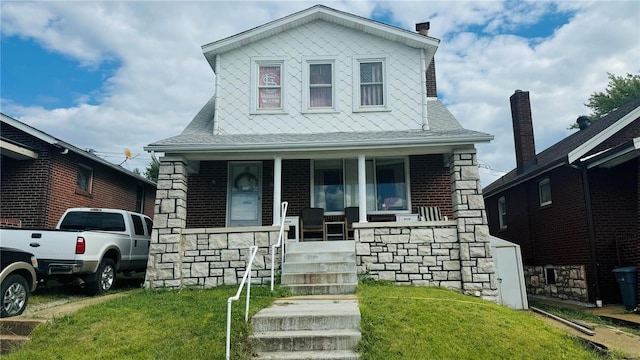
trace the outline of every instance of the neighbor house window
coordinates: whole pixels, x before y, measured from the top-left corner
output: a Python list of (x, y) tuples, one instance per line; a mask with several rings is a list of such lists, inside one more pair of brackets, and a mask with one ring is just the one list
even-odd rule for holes
[(251, 108), (252, 112), (264, 113), (275, 112), (281, 112), (284, 108), (284, 90), (283, 86), (284, 60), (266, 59), (252, 60), (252, 93)]
[(539, 182), (539, 194), (540, 206), (543, 206), (548, 205), (552, 203), (551, 192), (550, 182), (548, 178), (546, 178)]
[(335, 109), (335, 77), (334, 60), (315, 60), (307, 59), (303, 71), (304, 81), (303, 85), (304, 95), (304, 100), (303, 109), (310, 112), (333, 110)]
[(91, 168), (81, 164), (79, 164), (77, 170), (76, 190), (80, 192), (90, 194), (92, 189), (93, 171)]
[[(359, 206), (357, 163), (357, 159), (345, 159), (343, 160), (317, 160), (313, 162), (312, 189), (312, 206), (321, 207), (328, 213), (342, 212), (346, 206)], [(408, 166), (405, 158), (378, 158), (365, 161), (367, 208), (367, 212), (404, 211), (409, 210), (409, 202), (408, 185), (406, 180)]]
[(378, 110), (385, 109), (387, 104), (386, 79), (385, 63), (384, 59), (361, 59), (356, 61), (354, 67), (357, 71), (354, 77), (358, 81), (354, 86), (354, 110), (366, 111), (369, 110)]
[(506, 201), (504, 196), (498, 199), (498, 209), (499, 223), (500, 229), (505, 229), (507, 228), (506, 219)]
[(137, 186), (136, 199), (136, 212), (143, 213), (144, 213), (144, 201), (145, 195), (144, 186), (140, 185)]

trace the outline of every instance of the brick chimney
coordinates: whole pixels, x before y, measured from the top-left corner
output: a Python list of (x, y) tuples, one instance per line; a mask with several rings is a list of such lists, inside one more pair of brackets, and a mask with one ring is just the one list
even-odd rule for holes
[[(432, 59), (427, 69), (426, 75), (426, 79), (427, 97), (437, 97), (436, 77), (435, 64), (435, 59)], [(430, 28), (430, 22), (420, 23), (416, 24), (416, 30), (420, 35), (427, 36)]]
[(517, 168), (517, 172), (521, 173), (527, 163), (534, 159), (536, 154), (531, 111), (530, 100), (528, 91), (516, 90), (510, 98), (516, 158)]

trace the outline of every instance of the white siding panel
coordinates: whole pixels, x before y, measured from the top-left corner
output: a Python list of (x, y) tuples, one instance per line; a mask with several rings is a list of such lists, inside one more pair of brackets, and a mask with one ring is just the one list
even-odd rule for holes
[[(218, 116), (221, 134), (321, 133), (330, 132), (376, 131), (420, 129), (422, 124), (420, 54), (419, 50), (343, 27), (321, 21), (315, 22), (286, 31), (277, 35), (221, 55), (219, 73), (217, 77), (219, 84), (219, 111)], [(386, 55), (389, 112), (352, 113), (353, 58), (369, 54), (373, 56)], [(250, 114), (250, 94), (251, 88), (250, 73), (252, 57), (285, 57), (286, 65), (283, 82), (285, 95), (285, 114)], [(302, 69), (304, 56), (326, 56), (336, 57), (336, 113), (310, 114), (302, 113)]]

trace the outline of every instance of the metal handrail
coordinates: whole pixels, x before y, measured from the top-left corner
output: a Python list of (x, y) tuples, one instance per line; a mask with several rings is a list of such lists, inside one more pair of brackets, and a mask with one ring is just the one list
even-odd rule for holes
[[(286, 214), (288, 207), (288, 202), (285, 201), (281, 203), (280, 229), (278, 238), (278, 242), (272, 246), (271, 257), (271, 284), (270, 291), (273, 292), (274, 288), (274, 281), (275, 259), (275, 248), (280, 246), (284, 244), (283, 240), (284, 228)], [(283, 249), (281, 257), (281, 264), (285, 263), (284, 262), (285, 250), (283, 245)]]
[(247, 284), (246, 306), (245, 315), (245, 322), (248, 322), (248, 318), (250, 297), (251, 275), (252, 264), (258, 249), (258, 246), (250, 246), (250, 253), (246, 270), (242, 279), (241, 283), (235, 296), (228, 298), (227, 305), (227, 322), (226, 345), (226, 359), (229, 360), (230, 358), (230, 343), (231, 321), (231, 308), (232, 302), (238, 300), (247, 279), (249, 280)]

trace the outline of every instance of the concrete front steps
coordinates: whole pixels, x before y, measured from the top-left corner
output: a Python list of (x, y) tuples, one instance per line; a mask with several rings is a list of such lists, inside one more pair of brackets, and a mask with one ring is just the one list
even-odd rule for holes
[(355, 259), (355, 241), (315, 241), (311, 242), (290, 242), (286, 244), (286, 252), (281, 277), (281, 284), (290, 290), (292, 294), (309, 294), (313, 295), (328, 294), (354, 294), (357, 284), (357, 277)]
[(251, 320), (254, 333), (250, 338), (255, 347), (255, 359), (316, 360), (358, 360), (358, 355), (355, 351), (361, 338), (360, 327), (360, 315), (356, 296), (350, 295), (324, 295), (322, 296), (301, 296), (282, 299), (277, 300), (273, 305), (258, 312)]
[(0, 354), (7, 354), (16, 347), (30, 340), (30, 335), (36, 327), (45, 322), (45, 320), (35, 319), (28, 319), (20, 317), (15, 317), (13, 318), (6, 318), (0, 319)]

